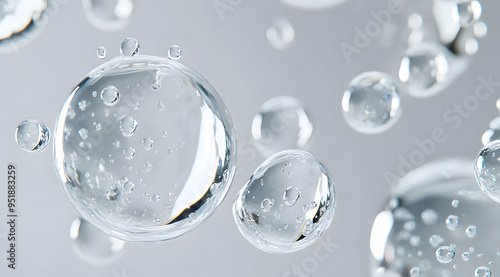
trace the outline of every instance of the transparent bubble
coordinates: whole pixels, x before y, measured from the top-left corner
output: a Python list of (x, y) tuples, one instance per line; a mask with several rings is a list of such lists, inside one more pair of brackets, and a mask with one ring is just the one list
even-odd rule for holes
[(262, 106), (258, 114), (254, 116), (252, 124), (252, 135), (258, 150), (265, 156), (269, 156), (281, 151), (288, 149), (305, 148), (311, 137), (313, 130), (313, 125), (308, 114), (300, 101), (292, 97), (286, 96), (279, 96), (266, 101)]
[(477, 182), (481, 190), (488, 196), (495, 201), (500, 203), (500, 187), (498, 184), (497, 180), (500, 176), (500, 141), (497, 140), (492, 142), (484, 147), (477, 156), (474, 169)]
[(449, 263), (453, 260), (455, 255), (455, 251), (454, 247), (450, 246), (440, 246), (436, 251), (436, 258), (439, 262), (444, 263)]
[[(409, 275), (409, 270), (414, 267), (420, 267), (422, 276), (432, 277), (451, 276), (471, 276), (479, 264), (469, 256), (473, 252), (482, 254), (482, 260), (490, 261), (497, 258), (498, 247), (500, 239), (497, 235), (500, 224), (499, 220), (491, 220), (497, 217), (498, 209), (498, 204), (481, 193), (475, 182), (473, 171), (473, 163), (469, 161), (453, 160), (445, 160), (431, 163), (415, 170), (402, 178), (396, 186), (388, 199), (399, 199), (399, 207), (393, 209), (389, 205), (390, 201), (385, 202), (384, 208), (376, 217), (373, 224), (370, 240), (370, 248), (372, 256), (373, 277), (405, 277)], [(423, 223), (418, 215), (428, 208), (439, 212), (438, 224), (428, 225)], [(456, 231), (450, 231), (444, 222), (447, 217), (453, 213), (460, 215), (460, 222), (468, 224)], [(475, 239), (469, 238), (465, 231), (467, 226), (472, 223), (482, 231), (477, 232)], [(416, 246), (410, 240), (415, 236), (422, 238), (429, 238), (429, 243), (421, 243)], [(409, 231), (403, 227), (409, 221), (415, 221), (416, 225), (415, 230)], [(460, 254), (460, 258), (455, 257), (450, 263), (441, 263), (438, 258), (442, 261), (449, 261), (453, 253), (452, 248)], [(456, 209), (449, 204), (455, 199), (459, 200), (460, 204)], [(451, 177), (444, 177), (442, 171), (447, 171)], [(441, 251), (436, 254), (436, 250), (442, 246)], [(458, 270), (452, 270), (456, 263)]]
[(408, 92), (415, 97), (429, 97), (439, 92), (438, 84), (445, 82), (449, 75), (449, 63), (448, 59), (449, 51), (442, 46), (430, 44), (421, 44), (409, 48), (406, 52), (400, 66), (399, 75), (400, 80), (408, 86)]
[(175, 60), (179, 60), (181, 57), (182, 53), (182, 49), (177, 45), (172, 45), (168, 50), (167, 54), (169, 59)]
[(477, 231), (477, 227), (473, 225), (469, 225), (466, 229), (466, 235), (470, 238), (474, 238), (476, 235)]
[[(489, 129), (484, 133), (481, 139), (484, 146), (496, 140), (500, 140), (500, 117), (497, 117), (491, 121), (489, 125)], [(499, 104), (498, 101), (497, 104)]]
[(473, 0), (474, 1), (468, 0), (453, 0), (456, 1), (457, 13), (453, 15), (455, 20), (457, 20), (460, 25), (464, 27), (468, 27), (471, 26), (479, 20), (481, 16), (482, 12), (482, 7), (479, 1)]
[(98, 58), (102, 59), (106, 58), (106, 48), (102, 46), (99, 46), (96, 53), (98, 57)]
[(124, 28), (128, 23), (129, 18), (133, 11), (134, 7), (132, 0), (82, 0), (83, 8), (88, 21), (96, 28), (105, 31), (115, 31)]
[(129, 38), (124, 39), (120, 46), (120, 51), (121, 55), (126, 57), (131, 56), (135, 56), (133, 55), (139, 54), (140, 50), (140, 46), (138, 41), (134, 38), (133, 37), (129, 37)]
[(459, 200), (455, 199), (451, 202), (452, 207), (457, 208), (458, 208), (459, 204)]
[(399, 118), (401, 111), (399, 93), (397, 86), (389, 76), (380, 72), (365, 72), (352, 80), (344, 94), (342, 101), (343, 115), (349, 125), (358, 132), (366, 134), (375, 134), (380, 133), (392, 127)]
[(125, 245), (124, 241), (111, 237), (100, 230), (82, 218), (76, 218), (73, 222), (70, 228), (70, 237), (73, 241), (73, 249), (80, 258), (94, 265), (101, 265), (108, 264), (118, 259), (121, 255), (121, 251)]
[(267, 159), (254, 173), (249, 181), (239, 193), (233, 207), (233, 213), (237, 226), (244, 237), (257, 248), (270, 253), (287, 253), (297, 251), (311, 245), (329, 226), (333, 217), (336, 203), (334, 184), (326, 168), (315, 158), (309, 153), (297, 150), (290, 150), (281, 152)]
[(107, 85), (101, 92), (101, 98), (103, 102), (106, 106), (112, 106), (116, 104), (117, 104), (120, 99), (120, 94), (118, 90), (115, 86), (111, 85)]
[(295, 8), (309, 10), (316, 10), (330, 8), (338, 5), (347, 1), (348, 0), (306, 0), (308, 1), (300, 0), (280, 0), (283, 2)]
[(458, 216), (454, 215), (449, 215), (446, 220), (445, 222), (447, 227), (450, 231), (454, 231), (458, 228), (459, 222), (460, 221)]
[(48, 7), (48, 0), (4, 0), (0, 2), (0, 53), (5, 52), (5, 53), (15, 51), (29, 43), (40, 34), (47, 21), (46, 19)]
[(410, 271), (410, 277), (417, 277), (421, 276), (421, 269), (418, 267), (413, 267)]
[[(58, 118), (55, 134), (55, 165), (66, 193), (84, 218), (110, 235), (128, 241), (160, 241), (175, 238), (193, 229), (206, 219), (222, 201), (234, 176), (236, 148), (234, 128), (227, 110), (213, 87), (203, 78), (182, 64), (165, 58), (149, 56), (118, 57), (94, 69), (78, 84), (65, 103)], [(93, 91), (100, 91), (109, 86), (116, 86), (120, 100), (110, 107), (102, 99), (93, 96)], [(159, 73), (163, 76), (162, 85), (156, 92), (149, 86)], [(84, 141), (77, 133), (82, 127), (89, 131)], [(160, 101), (165, 103), (165, 109), (158, 111), (157, 106)], [(86, 102), (85, 109), (80, 109), (78, 103)], [(95, 127), (94, 123), (103, 125), (99, 132)], [(133, 108), (138, 101), (141, 107), (137, 110)], [(71, 109), (76, 113), (73, 117), (69, 116)], [(162, 132), (169, 135), (163, 138)]]
[(475, 273), (475, 277), (490, 277), (491, 275), (491, 269), (487, 267), (483, 266), (479, 266), (481, 267), (476, 268)]
[(462, 252), (462, 257), (463, 261), (469, 261), (471, 257), (471, 253), (469, 252), (464, 252), (463, 254)]
[(45, 149), (48, 144), (50, 140), (50, 132), (48, 128), (41, 122), (33, 119), (29, 119), (20, 123), (16, 130), (15, 137), (17, 144), (24, 150), (28, 152), (39, 152)]
[(435, 210), (431, 209), (425, 209), (421, 214), (422, 222), (423, 222), (428, 225), (432, 225), (436, 223), (438, 219), (439, 215)]
[(283, 18), (280, 18), (273, 21), (270, 27), (267, 29), (266, 34), (267, 38), (271, 45), (273, 47), (278, 50), (284, 50), (288, 48), (295, 38), (295, 32), (293, 27), (289, 21)]

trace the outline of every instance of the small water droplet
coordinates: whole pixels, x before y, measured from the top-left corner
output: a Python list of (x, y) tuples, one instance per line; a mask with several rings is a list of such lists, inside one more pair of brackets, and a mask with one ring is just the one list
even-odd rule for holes
[(271, 25), (266, 32), (266, 36), (272, 47), (278, 50), (284, 50), (288, 48), (295, 38), (295, 32), (293, 27), (289, 21), (283, 18), (280, 18), (273, 21)]
[(96, 55), (97, 53), (98, 58), (103, 59), (106, 57), (106, 48), (102, 46), (99, 46), (97, 49)]
[(479, 266), (481, 267), (477, 267), (475, 271), (475, 277), (490, 277), (491, 275), (491, 269), (487, 267), (483, 266)]
[(120, 48), (120, 52), (122, 55), (123, 56), (128, 57), (133, 56), (140, 53), (140, 46), (138, 41), (134, 38), (130, 37), (128, 38), (126, 38), (121, 44)]
[(457, 208), (458, 208), (459, 204), (459, 200), (455, 199), (451, 202), (452, 207)]
[(288, 188), (287, 188), (283, 195), (283, 200), (287, 206), (292, 206), (296, 203), (300, 196), (300, 192), (298, 188), (293, 186)]
[(159, 202), (161, 198), (161, 195), (156, 194), (152, 196), (150, 200), (151, 202), (155, 204)]
[(128, 147), (124, 149), (123, 154), (125, 158), (125, 159), (130, 160), (135, 156), (135, 149), (132, 148), (132, 147)]
[(421, 273), (421, 269), (418, 267), (413, 267), (412, 269), (411, 267), (410, 273), (410, 277), (420, 277)]
[(81, 128), (78, 132), (81, 138), (84, 139), (84, 140), (88, 138), (88, 130), (84, 128)]
[(142, 142), (143, 149), (147, 151), (151, 149), (153, 145), (153, 141), (152, 139), (148, 137), (149, 138), (144, 138)]
[(128, 137), (132, 136), (135, 132), (138, 126), (138, 123), (131, 117), (124, 117), (120, 122), (120, 129), (123, 136)]
[(473, 225), (469, 225), (466, 230), (466, 233), (467, 237), (472, 238), (474, 238), (476, 235), (477, 231), (477, 227)]
[(444, 243), (444, 239), (439, 235), (433, 234), (435, 235), (433, 235), (429, 238), (429, 242), (433, 247), (437, 247), (443, 243)]
[(117, 104), (119, 102), (120, 98), (120, 94), (118, 90), (115, 86), (109, 85), (108, 84), (101, 92), (101, 99), (106, 106), (113, 106)]
[(446, 223), (446, 227), (451, 231), (455, 231), (457, 228), (459, 224), (459, 217), (455, 215), (449, 215), (446, 220), (445, 223)]
[(15, 139), (18, 145), (24, 150), (28, 152), (39, 152), (45, 149), (48, 144), (50, 140), (50, 130), (40, 121), (31, 119), (22, 122), (17, 127), (15, 135)]
[(437, 221), (439, 216), (437, 212), (435, 210), (431, 209), (425, 209), (421, 214), (421, 218), (425, 225), (434, 225)]
[(453, 247), (449, 246), (440, 246), (436, 251), (436, 256), (437, 260), (441, 263), (450, 263), (453, 259), (455, 255), (455, 250)]
[(182, 49), (177, 45), (172, 45), (168, 50), (167, 55), (168, 53), (168, 58), (172, 60), (177, 60), (181, 58), (182, 53)]
[(269, 212), (274, 204), (275, 202), (275, 200), (273, 199), (266, 198), (262, 201), (261, 206), (261, 208), (263, 212)]

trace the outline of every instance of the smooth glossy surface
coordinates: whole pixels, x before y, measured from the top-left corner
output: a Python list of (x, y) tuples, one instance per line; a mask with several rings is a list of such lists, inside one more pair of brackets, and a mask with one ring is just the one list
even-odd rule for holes
[[(112, 236), (129, 241), (159, 241), (174, 238), (196, 227), (213, 212), (223, 199), (233, 178), (235, 167), (235, 134), (229, 114), (213, 87), (207, 81), (185, 66), (169, 59), (150, 56), (118, 57), (90, 72), (76, 87), (67, 100), (58, 118), (55, 139), (55, 164), (67, 195), (84, 218)], [(151, 89), (151, 82), (158, 79), (161, 75), (162, 86), (157, 90)], [(160, 101), (166, 104), (160, 111), (157, 106)]]
[(233, 213), (237, 226), (244, 237), (257, 248), (270, 253), (287, 253), (297, 251), (313, 244), (329, 226), (334, 214), (336, 203), (336, 196), (334, 183), (326, 168), (315, 158), (310, 154), (303, 151), (294, 150), (281, 152), (266, 160), (254, 173), (249, 181), (239, 193), (233, 207)]
[(476, 159), (475, 165), (474, 169), (477, 182), (481, 190), (493, 200), (500, 203), (500, 185), (498, 181), (500, 177), (500, 141), (496, 140), (488, 144), (481, 150)]
[(365, 72), (352, 80), (344, 94), (342, 101), (343, 114), (346, 121), (352, 128), (359, 132), (366, 134), (375, 134), (383, 132), (392, 127), (399, 118), (401, 111), (399, 94), (399, 90), (393, 80), (386, 74), (379, 72)]
[(24, 150), (28, 152), (39, 152), (44, 150), (48, 144), (50, 140), (50, 130), (40, 121), (32, 119), (21, 122), (16, 130), (15, 139), (18, 145)]

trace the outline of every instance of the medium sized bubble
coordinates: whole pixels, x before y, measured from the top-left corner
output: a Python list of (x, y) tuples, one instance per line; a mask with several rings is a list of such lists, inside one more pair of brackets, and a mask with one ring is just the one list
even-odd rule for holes
[(475, 277), (490, 277), (491, 275), (491, 269), (487, 267), (483, 266), (479, 266), (481, 267), (477, 267), (475, 271)]
[(289, 21), (283, 18), (280, 18), (273, 21), (271, 25), (266, 32), (266, 36), (272, 47), (278, 50), (284, 50), (288, 48), (295, 38), (295, 32), (293, 27)]
[(28, 152), (39, 152), (44, 150), (48, 144), (50, 140), (50, 132), (48, 128), (39, 120), (29, 119), (19, 124), (16, 130), (15, 139), (18, 145), (24, 150)]
[(471, 257), (471, 253), (469, 252), (464, 252), (463, 254), (462, 252), (462, 257), (463, 261), (469, 261)]
[(128, 137), (132, 136), (135, 132), (137, 128), (138, 124), (132, 117), (124, 117), (120, 122), (120, 129), (123, 136)]
[(451, 231), (455, 231), (458, 227), (459, 223), (459, 217), (455, 215), (449, 215), (446, 220), (445, 223), (446, 223), (446, 227)]
[(125, 159), (130, 160), (135, 156), (135, 152), (136, 152), (134, 148), (130, 147), (126, 147), (128, 148), (125, 148), (123, 154), (125, 158)]
[(477, 227), (473, 225), (469, 225), (466, 229), (466, 233), (467, 237), (472, 238), (474, 238), (476, 235), (477, 231)]
[[(297, 150), (290, 150), (278, 153), (269, 158), (253, 173), (251, 178), (239, 193), (233, 206), (233, 213), (235, 221), (242, 235), (257, 248), (270, 253), (288, 253), (300, 250), (314, 243), (329, 226), (333, 217), (336, 203), (335, 198), (335, 187), (328, 171), (316, 158), (309, 153)], [(288, 173), (292, 173), (293, 178), (290, 178)], [(307, 205), (307, 209), (302, 208)]]
[(397, 86), (390, 76), (380, 72), (366, 72), (359, 75), (352, 80), (344, 94), (342, 101), (343, 114), (346, 121), (353, 129), (361, 133), (368, 134), (377, 134), (385, 131), (394, 125), (401, 113), (399, 91)]
[(107, 85), (101, 92), (101, 99), (106, 106), (113, 106), (117, 104), (119, 102), (120, 98), (120, 94), (118, 90), (115, 86), (111, 85)]
[(121, 43), (120, 50), (121, 55), (125, 57), (135, 56), (135, 55), (139, 54), (140, 50), (140, 46), (138, 40), (132, 37), (128, 37), (130, 38), (123, 39), (125, 40)]
[(106, 48), (102, 46), (99, 46), (97, 49), (96, 53), (98, 58), (102, 59), (106, 58)]
[(168, 58), (172, 60), (179, 60), (181, 57), (182, 53), (182, 49), (177, 45), (173, 45), (168, 49), (167, 54)]
[(420, 277), (421, 275), (421, 269), (418, 267), (413, 267), (412, 269), (411, 267), (410, 273), (410, 277)]
[(454, 247), (450, 246), (440, 246), (436, 251), (436, 259), (441, 263), (449, 263), (454, 259), (455, 255), (455, 251)]
[(476, 159), (474, 168), (475, 172), (475, 176), (478, 184), (481, 190), (488, 196), (495, 201), (500, 203), (500, 187), (497, 181), (500, 176), (500, 141), (496, 140), (488, 144), (481, 150)]

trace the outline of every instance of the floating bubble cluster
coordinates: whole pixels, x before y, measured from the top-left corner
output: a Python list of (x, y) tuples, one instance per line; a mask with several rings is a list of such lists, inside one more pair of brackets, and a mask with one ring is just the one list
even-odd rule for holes
[(17, 144), (24, 150), (28, 152), (39, 152), (45, 149), (48, 144), (50, 140), (50, 132), (48, 128), (41, 122), (37, 120), (30, 119), (20, 123), (16, 130), (15, 137)]
[(350, 83), (348, 88), (345, 92), (342, 101), (343, 114), (346, 121), (352, 128), (361, 133), (368, 134), (374, 134), (383, 132), (392, 127), (399, 118), (401, 114), (399, 92), (397, 86), (389, 76), (380, 72), (366, 72), (354, 78)]
[(203, 78), (182, 64), (166, 58), (134, 55), (139, 50), (136, 39), (127, 39), (122, 46), (123, 57), (117, 57), (91, 71), (73, 90), (63, 107), (56, 124), (54, 153), (56, 168), (68, 197), (85, 219), (112, 236), (129, 241), (159, 241), (174, 238), (196, 227), (208, 217), (222, 201), (233, 178), (235, 167), (235, 133), (229, 114), (214, 88)]
[[(390, 200), (383, 211), (378, 214), (373, 224), (370, 241), (373, 266), (372, 274), (376, 277), (413, 276), (412, 271), (416, 266), (420, 271), (418, 276), (472, 276), (486, 272), (491, 271), (492, 260), (497, 260), (500, 240), (495, 234), (500, 227), (500, 223), (494, 220), (498, 204), (484, 196), (475, 185), (471, 162), (448, 160), (428, 164), (406, 175), (395, 188)], [(449, 204), (455, 200), (460, 201), (456, 208)]]
[(297, 150), (290, 150), (281, 152), (267, 159), (254, 173), (249, 181), (239, 193), (233, 207), (233, 214), (237, 225), (241, 233), (251, 244), (264, 251), (272, 253), (287, 253), (297, 251), (315, 242), (323, 232), (329, 227), (335, 211), (336, 197), (334, 183), (326, 168), (314, 157), (309, 153)]
[(258, 150), (265, 156), (270, 156), (280, 151), (290, 149), (305, 148), (311, 137), (313, 130), (313, 125), (307, 112), (300, 101), (295, 98), (288, 96), (279, 96), (266, 101), (262, 106), (258, 114), (255, 115), (252, 124), (252, 135)]

